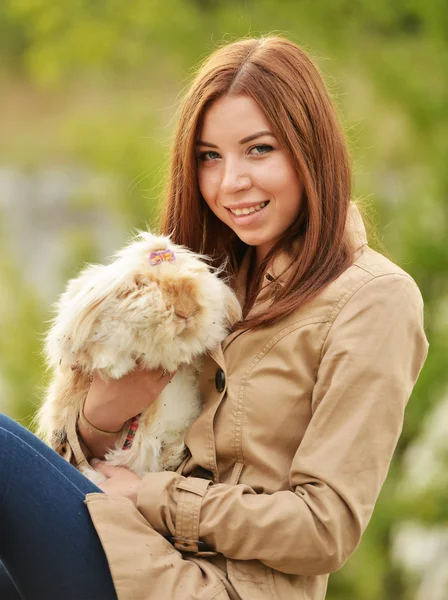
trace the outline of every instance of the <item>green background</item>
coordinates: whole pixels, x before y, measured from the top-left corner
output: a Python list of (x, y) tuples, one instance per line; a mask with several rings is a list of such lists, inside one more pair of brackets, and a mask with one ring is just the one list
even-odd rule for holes
[[(51, 316), (50, 307), (68, 277), (77, 273), (85, 261), (102, 260), (135, 229), (153, 225), (162, 191), (178, 102), (197, 65), (216, 45), (250, 35), (283, 34), (300, 44), (315, 58), (337, 106), (351, 149), (354, 173), (354, 198), (364, 209), (374, 246), (415, 277), (425, 299), (425, 326), (431, 351), (408, 406), (403, 434), (374, 515), (360, 546), (341, 571), (330, 578), (329, 600), (405, 600), (422, 598), (422, 584), (430, 585), (430, 600), (448, 598), (448, 582), (427, 584), (431, 564), (424, 570), (425, 548), (412, 538), (418, 566), (405, 567), (394, 549), (400, 532), (410, 525), (438, 536), (448, 532), (447, 442), (436, 442), (429, 424), (447, 398), (448, 308), (448, 13), (446, 1), (247, 0), (243, 2), (228, 0), (68, 0), (58, 3), (48, 0), (2, 0), (0, 11), (0, 168), (29, 182), (25, 201), (14, 208), (14, 193), (8, 206), (32, 216), (46, 191), (36, 191), (41, 173), (73, 172), (77, 185), (68, 193), (64, 223), (58, 227), (54, 205), (43, 211), (44, 220), (30, 223), (35, 230), (51, 223), (58, 232), (50, 248), (34, 247), (44, 261), (57, 259), (52, 285), (36, 285), (37, 269), (30, 278), (27, 257), (13, 248), (25, 247), (30, 234), (19, 229), (12, 245), (10, 217), (2, 210), (7, 198), (0, 179), (0, 409), (28, 425), (47, 381), (41, 355), (42, 339)], [(433, 447), (428, 460), (435, 473), (424, 478), (413, 468), (425, 451)], [(113, 227), (102, 226), (103, 246), (86, 223), (98, 217), (112, 219)]]

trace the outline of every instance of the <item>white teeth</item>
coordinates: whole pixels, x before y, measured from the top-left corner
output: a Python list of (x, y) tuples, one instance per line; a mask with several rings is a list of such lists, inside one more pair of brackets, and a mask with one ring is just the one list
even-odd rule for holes
[(247, 215), (260, 210), (266, 206), (268, 202), (266, 201), (265, 201), (255, 206), (248, 208), (229, 210), (236, 216), (238, 216)]

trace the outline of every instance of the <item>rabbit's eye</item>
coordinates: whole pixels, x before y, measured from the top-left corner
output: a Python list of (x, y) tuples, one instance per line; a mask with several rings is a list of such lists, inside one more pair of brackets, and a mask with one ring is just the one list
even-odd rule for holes
[(136, 275), (134, 278), (134, 283), (137, 288), (140, 289), (147, 286), (148, 285), (148, 281), (140, 275)]

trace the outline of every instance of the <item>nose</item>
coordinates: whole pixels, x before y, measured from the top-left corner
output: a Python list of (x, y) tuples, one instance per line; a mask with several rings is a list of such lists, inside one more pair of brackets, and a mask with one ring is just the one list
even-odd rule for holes
[(233, 194), (241, 190), (249, 190), (252, 184), (250, 176), (240, 164), (238, 161), (232, 161), (228, 160), (226, 165), (221, 183), (221, 189), (224, 194)]

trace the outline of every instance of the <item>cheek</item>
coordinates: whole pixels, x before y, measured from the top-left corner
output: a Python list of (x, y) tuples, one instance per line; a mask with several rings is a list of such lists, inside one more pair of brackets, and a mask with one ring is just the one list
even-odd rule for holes
[(296, 213), (301, 203), (302, 192), (303, 188), (299, 178), (292, 166), (292, 165), (281, 163), (271, 167), (265, 174), (266, 187), (277, 199), (277, 201), (284, 205), (283, 208), (290, 214)]
[(216, 198), (219, 187), (219, 183), (217, 173), (209, 169), (204, 168), (199, 170), (198, 175), (198, 181), (199, 187), (201, 194), (206, 202), (210, 208), (213, 208), (212, 204), (214, 199)]
[(252, 166), (251, 172), (253, 184), (260, 189), (276, 197), (277, 196), (283, 194), (286, 189), (291, 189), (292, 180), (295, 174), (292, 168), (280, 151), (274, 154), (270, 155), (266, 161), (255, 162)]

